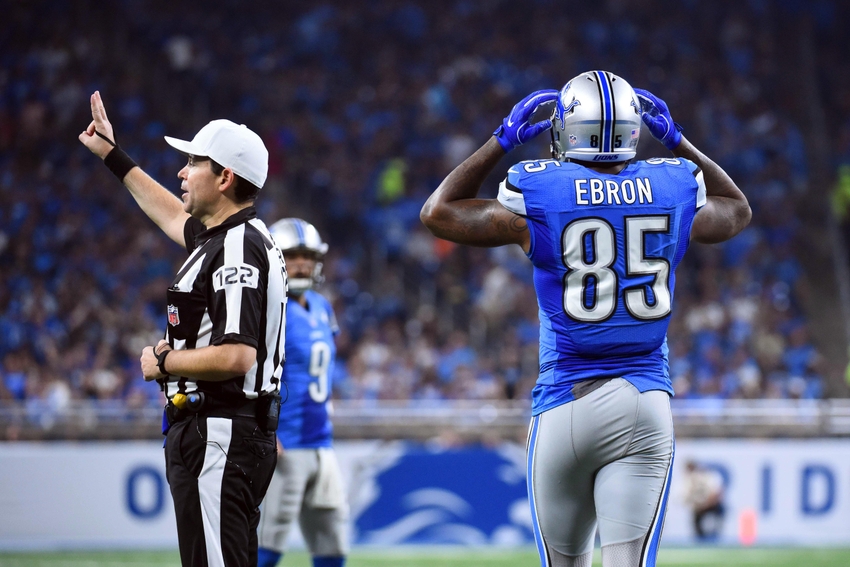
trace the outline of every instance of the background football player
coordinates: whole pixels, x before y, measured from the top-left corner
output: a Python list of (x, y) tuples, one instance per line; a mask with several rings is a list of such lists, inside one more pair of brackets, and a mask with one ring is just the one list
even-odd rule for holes
[(332, 448), (332, 427), (330, 416), (331, 379), (336, 351), (334, 338), (339, 331), (330, 302), (312, 288), (322, 282), (322, 259), (328, 248), (313, 225), (298, 218), (285, 218), (270, 226), (270, 231), (284, 256), (289, 279), (285, 344), (286, 352), (281, 391), (286, 399), (281, 408), (278, 438), (283, 448), (279, 456), (276, 470), (262, 505), (259, 528), (259, 567), (274, 567), (285, 552), (287, 536), (293, 521), (298, 520), (315, 567), (342, 567), (348, 552), (348, 507), (336, 458)]

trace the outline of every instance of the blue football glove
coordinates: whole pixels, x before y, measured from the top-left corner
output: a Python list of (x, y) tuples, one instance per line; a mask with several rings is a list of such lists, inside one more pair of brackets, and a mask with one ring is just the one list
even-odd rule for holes
[(556, 100), (559, 94), (558, 90), (539, 90), (527, 96), (514, 106), (510, 113), (493, 134), (506, 153), (528, 141), (552, 127), (552, 123), (549, 119), (529, 125), (529, 119), (540, 105)]
[(642, 119), (650, 131), (652, 136), (670, 150), (675, 149), (681, 142), (683, 128), (673, 120), (665, 102), (648, 91), (641, 89), (634, 89), (640, 103)]

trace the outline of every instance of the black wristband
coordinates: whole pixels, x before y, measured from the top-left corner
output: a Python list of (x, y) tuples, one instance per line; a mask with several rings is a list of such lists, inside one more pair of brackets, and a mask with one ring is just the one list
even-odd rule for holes
[(104, 159), (104, 163), (109, 170), (122, 182), (127, 174), (137, 165), (120, 146), (115, 146)]
[(168, 376), (169, 374), (165, 368), (165, 361), (167, 356), (171, 351), (171, 349), (167, 349), (156, 355), (157, 363), (159, 370), (163, 375)]

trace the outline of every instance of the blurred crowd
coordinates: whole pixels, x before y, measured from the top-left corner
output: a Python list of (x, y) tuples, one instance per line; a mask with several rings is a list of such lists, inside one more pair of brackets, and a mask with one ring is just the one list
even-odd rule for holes
[[(752, 227), (722, 247), (693, 246), (680, 267), (669, 336), (670, 368), (677, 397), (698, 399), (822, 397), (825, 371), (801, 305), (806, 289), (797, 211), (809, 185), (800, 95), (787, 74), (798, 63), (796, 39), (804, 22), (839, 66), (847, 67), (848, 40), (839, 30), (848, 10), (838, 2), (606, 0), (589, 9), (551, 0), (295, 2), (241, 4), (231, 0), (194, 3), (157, 0), (125, 0), (108, 4), (41, 0), (7, 5), (0, 51), (0, 399), (20, 400), (34, 408), (61, 408), (73, 399), (103, 400), (130, 407), (162, 404), (158, 386), (143, 382), (137, 361), (143, 345), (155, 344), (164, 331), (165, 290), (185, 254), (148, 221), (124, 188), (76, 139), (90, 120), (88, 96), (100, 89), (118, 141), (154, 178), (175, 191), (182, 158), (162, 141), (164, 134), (188, 139), (209, 120), (226, 117), (259, 131), (270, 150), (270, 177), (257, 204), (261, 219), (299, 216), (315, 224), (330, 246), (322, 291), (332, 299), (342, 328), (334, 384), (337, 399), (408, 399), (426, 403), (455, 398), (527, 398), (536, 378), (538, 321), (530, 264), (517, 247), (488, 250), (459, 247), (432, 238), (417, 220), (420, 206), (444, 176), (487, 139), (516, 101), (536, 88), (558, 88), (581, 71), (603, 67), (664, 98), (692, 141), (728, 171), (750, 199), (754, 214)], [(849, 71), (834, 80), (844, 91), (827, 102), (845, 113), (837, 148), (850, 160)], [(549, 154), (546, 139), (514, 151), (487, 182), (483, 194), (491, 198), (511, 162)], [(639, 158), (666, 154), (644, 131)]]

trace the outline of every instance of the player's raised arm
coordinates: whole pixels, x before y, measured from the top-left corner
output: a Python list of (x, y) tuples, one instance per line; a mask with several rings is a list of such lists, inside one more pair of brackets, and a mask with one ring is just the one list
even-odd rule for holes
[(164, 231), (167, 236), (185, 248), (184, 225), (190, 215), (184, 211), (180, 200), (142, 170), (115, 142), (113, 128), (107, 117), (99, 90), (90, 97), (92, 117), (92, 121), (84, 132), (79, 135), (79, 140), (93, 153), (102, 159), (109, 169), (123, 182), (143, 211)]
[(673, 121), (665, 101), (642, 89), (634, 89), (641, 102), (642, 118), (655, 139), (662, 143), (678, 157), (683, 157), (693, 162), (702, 170), (706, 192), (706, 203), (698, 212), (693, 223), (691, 235), (692, 240), (703, 243), (716, 243), (725, 241), (735, 236), (749, 224), (752, 214), (746, 197), (727, 173), (719, 166), (699, 150), (681, 134), (681, 128)]
[(480, 199), (476, 198), (483, 182), (501, 158), (509, 151), (551, 128), (551, 121), (547, 120), (532, 124), (528, 122), (539, 105), (555, 100), (559, 91), (545, 90), (532, 93), (518, 103), (489, 140), (478, 150), (450, 173), (426, 202), (421, 211), (420, 218), (425, 226), (437, 237), (457, 243), (478, 246), (494, 247), (509, 244), (518, 244), (527, 252), (530, 242), (526, 219), (508, 210), (495, 199)]
[(716, 243), (726, 241), (741, 232), (750, 222), (752, 213), (746, 197), (724, 170), (701, 152), (683, 136), (681, 142), (673, 151), (674, 155), (688, 159), (697, 164), (703, 172), (706, 189), (707, 201), (697, 214), (693, 223), (691, 238), (700, 243)]
[(449, 174), (426, 202), (420, 213), (420, 220), (437, 237), (457, 243), (476, 246), (497, 246), (516, 243), (527, 249), (528, 231), (525, 219), (505, 209), (497, 200), (476, 198), (483, 181), (505, 153), (493, 137)]

